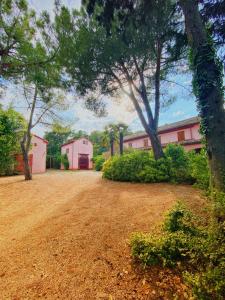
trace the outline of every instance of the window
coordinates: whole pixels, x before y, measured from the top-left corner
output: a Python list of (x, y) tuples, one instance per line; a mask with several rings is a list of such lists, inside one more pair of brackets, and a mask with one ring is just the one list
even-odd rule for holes
[(128, 146), (131, 147), (132, 147), (132, 143), (128, 143)]
[(148, 139), (145, 139), (143, 140), (144, 144), (144, 148), (147, 148), (149, 146), (148, 141)]
[(34, 143), (35, 148), (37, 145), (37, 143)]
[(159, 134), (158, 138), (160, 142), (160, 144), (162, 144), (162, 140), (160, 135)]
[(179, 143), (180, 142), (185, 140), (185, 132), (184, 131), (180, 131), (178, 132), (177, 133)]
[(69, 148), (67, 148), (66, 151), (67, 155), (69, 152)]
[(87, 140), (83, 140), (83, 144), (86, 144), (87, 146), (88, 142)]

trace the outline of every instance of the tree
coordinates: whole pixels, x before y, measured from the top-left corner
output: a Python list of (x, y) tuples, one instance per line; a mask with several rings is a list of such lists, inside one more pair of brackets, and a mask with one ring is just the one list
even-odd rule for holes
[(48, 139), (47, 155), (47, 159), (49, 163), (49, 166), (55, 168), (60, 168), (60, 167), (61, 145), (65, 143), (68, 139), (68, 138), (72, 137), (73, 132), (69, 126), (62, 126), (62, 125), (58, 123), (54, 123), (51, 127), (51, 131), (45, 133), (44, 137), (47, 141)]
[(111, 156), (114, 156), (114, 144), (117, 139), (118, 133), (117, 126), (114, 124), (110, 124), (106, 126), (104, 131), (103, 140), (104, 144), (107, 145), (107, 143), (110, 147), (110, 152)]
[(119, 123), (117, 124), (109, 124), (109, 125), (105, 127), (103, 138), (103, 143), (108, 146), (110, 146), (110, 150), (111, 156), (114, 156), (115, 152), (115, 145), (119, 145), (119, 151), (121, 156), (123, 153), (123, 138), (124, 134), (128, 134), (130, 133), (128, 130), (128, 126), (123, 123)]
[(0, 76), (6, 79), (12, 79), (14, 80), (19, 78), (32, 66), (40, 66), (45, 64), (51, 60), (56, 55), (57, 49), (57, 45), (55, 45), (55, 50), (52, 56), (47, 57), (48, 61), (44, 60), (32, 55), (33, 51), (34, 42), (37, 38), (37, 36), (41, 36), (42, 40), (54, 42), (54, 39), (49, 17), (47, 13), (43, 12), (39, 19), (38, 17), (37, 19), (35, 11), (29, 8), (26, 0), (1, 0), (0, 5)]
[[(33, 35), (27, 36), (23, 36), (19, 29), (16, 31), (22, 40), (19, 40), (19, 44), (13, 43), (17, 48), (9, 51), (9, 55), (4, 58), (11, 60), (9, 74), (14, 77), (13, 70), (17, 60), (21, 68), (19, 57), (22, 57), (23, 62), (28, 63), (27, 67), (20, 69), (20, 73), (14, 76), (18, 79), (15, 83), (23, 90), (24, 100), (27, 105), (28, 115), (28, 120), (26, 128), (21, 141), (21, 147), (24, 163), (25, 180), (33, 179), (31, 173), (28, 160), (28, 155), (31, 145), (31, 131), (36, 125), (41, 123), (49, 126), (49, 119), (53, 120), (57, 119), (56, 110), (63, 108), (63, 97), (58, 88), (63, 87), (63, 83), (60, 66), (57, 62), (56, 53), (56, 45), (54, 37), (52, 34), (52, 25), (49, 17), (47, 13), (43, 12), (40, 18), (34, 24), (32, 28)], [(0, 32), (4, 34), (4, 29), (8, 37), (7, 27), (5, 24), (10, 23), (13, 18), (12, 30), (12, 34), (16, 36), (14, 32), (14, 23), (20, 27), (21, 24), (18, 25), (17, 15), (22, 18), (23, 15), (25, 24), (29, 24), (29, 15), (26, 15), (27, 7), (26, 1), (20, 0), (16, 1), (4, 0), (3, 6), (8, 14), (5, 18), (5, 23), (3, 21), (3, 28)], [(22, 10), (22, 12), (13, 11), (15, 7)]]
[(88, 138), (88, 133), (87, 132), (82, 130), (78, 130), (77, 133), (75, 130), (73, 133), (73, 137), (74, 139), (78, 139), (82, 137)]
[(119, 123), (117, 126), (119, 134), (119, 141), (120, 155), (123, 155), (123, 144), (124, 134), (127, 134), (128, 132), (128, 126), (123, 123)]
[(31, 170), (30, 170), (28, 154), (31, 146), (31, 140), (32, 136), (31, 132), (34, 127), (39, 124), (50, 125), (52, 121), (55, 122), (60, 120), (57, 115), (57, 111), (64, 108), (64, 99), (62, 95), (58, 91), (56, 92), (53, 87), (49, 86), (48, 80), (51, 77), (42, 78), (44, 81), (40, 80), (41, 77), (38, 78), (40, 79), (32, 84), (28, 82), (28, 86), (24, 86), (24, 95), (26, 99), (27, 103), (27, 108), (29, 112), (28, 123), (21, 142), (21, 148), (24, 162), (24, 166), (25, 180), (31, 180), (32, 178)]
[[(224, 16), (225, 6), (225, 0), (216, 1), (214, 0), (200, 0), (201, 6), (200, 12), (203, 19), (206, 24), (210, 24), (209, 28), (210, 32), (213, 36), (215, 44), (223, 47), (225, 42), (225, 20)], [(223, 55), (223, 60), (225, 57), (225, 55)]]
[(180, 41), (183, 36), (178, 19), (178, 14), (173, 3), (169, 1), (158, 1), (148, 13), (144, 22), (140, 20), (140, 13), (142, 6), (138, 6), (131, 16), (127, 17), (127, 21), (122, 23), (121, 27), (119, 30), (118, 15), (115, 16), (115, 26), (113, 25), (109, 35), (107, 30), (96, 21), (95, 17), (90, 18), (74, 13), (72, 14), (63, 6), (60, 13), (56, 18), (56, 25), (57, 37), (59, 41), (61, 62), (69, 75), (71, 80), (76, 86), (77, 90), (82, 96), (86, 96), (88, 100), (94, 98), (98, 107), (100, 102), (99, 93), (103, 95), (115, 96), (122, 92), (130, 99), (134, 106), (141, 122), (150, 139), (155, 157), (157, 159), (163, 156), (162, 147), (159, 140), (157, 131), (158, 125), (161, 99), (160, 94), (160, 84), (162, 79), (166, 77), (168, 70), (174, 67), (174, 63), (180, 56), (182, 47), (178, 47)]
[(15, 76), (23, 68), (28, 61), (25, 61), (22, 53), (29, 50), (32, 46), (31, 41), (35, 32), (34, 28), (32, 23), (35, 22), (35, 12), (29, 9), (26, 0), (2, 0), (0, 3), (0, 69), (0, 76), (8, 77)]
[(212, 41), (208, 35), (200, 14), (199, 11), (197, 2), (194, 0), (180, 0), (180, 4), (182, 8), (185, 18), (185, 25), (188, 37), (189, 44), (191, 48), (192, 53), (193, 84), (202, 122), (202, 130), (206, 138), (206, 146), (209, 159), (209, 163), (211, 171), (211, 181), (213, 187), (219, 190), (225, 191), (225, 121), (224, 98), (224, 94), (222, 80), (222, 65), (217, 56)]
[(22, 115), (15, 111), (11, 108), (4, 110), (0, 108), (0, 175), (8, 175), (12, 174), (14, 170), (15, 160), (15, 155), (20, 152), (20, 141), (23, 132), (25, 128), (26, 123)]
[[(202, 120), (203, 126), (202, 127), (206, 137), (208, 155), (211, 168), (211, 172), (212, 186), (224, 190), (225, 182), (224, 178), (225, 174), (224, 167), (225, 169), (224, 157), (225, 153), (224, 146), (224, 140), (225, 136), (224, 131), (224, 107), (222, 80), (222, 66), (217, 57), (214, 47), (214, 45), (224, 45), (225, 31), (224, 13), (225, 1), (203, 0), (198, 1), (192, 0), (179, 0), (185, 17), (185, 25), (188, 36), (189, 44), (192, 49), (192, 66), (194, 73), (194, 88)], [(92, 15), (95, 10), (95, 6), (99, 5), (102, 9), (99, 10), (98, 20), (106, 26), (110, 32), (114, 20), (115, 12), (125, 8), (129, 13), (133, 12), (136, 1), (121, 1), (117, 0), (113, 1), (89, 0), (84, 0), (83, 2), (87, 8), (88, 12)], [(206, 24), (214, 38), (214, 42), (210, 41), (209, 37), (206, 31)], [(150, 1), (143, 0), (144, 6), (149, 5)], [(197, 4), (201, 2), (201, 16)], [(121, 18), (125, 21), (124, 14), (121, 14)], [(144, 9), (142, 14), (147, 15)]]
[(100, 131), (92, 131), (89, 136), (90, 141), (93, 143), (93, 157), (95, 157), (102, 154), (102, 153), (106, 152), (108, 148), (108, 145), (107, 140), (105, 144), (104, 139), (104, 132)]

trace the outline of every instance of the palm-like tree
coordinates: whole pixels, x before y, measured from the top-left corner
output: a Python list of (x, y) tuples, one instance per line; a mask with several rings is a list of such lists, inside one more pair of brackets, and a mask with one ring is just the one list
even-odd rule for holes
[(119, 133), (119, 143), (120, 155), (123, 155), (123, 142), (124, 134), (128, 133), (127, 132), (128, 127), (127, 125), (123, 123), (119, 123), (117, 126), (117, 129)]
[(112, 157), (114, 154), (114, 143), (116, 139), (117, 141), (118, 131), (118, 130), (115, 124), (109, 124), (109, 125), (105, 127), (104, 133), (102, 141), (104, 145), (110, 145), (110, 149), (111, 155)]
[(123, 137), (127, 132), (127, 130), (128, 126), (122, 123), (117, 123), (119, 124), (109, 124), (109, 125), (105, 127), (104, 133), (102, 141), (104, 145), (109, 145), (110, 147), (111, 156), (114, 156), (114, 148), (115, 142), (117, 142), (119, 143), (120, 155), (124, 154), (123, 153)]

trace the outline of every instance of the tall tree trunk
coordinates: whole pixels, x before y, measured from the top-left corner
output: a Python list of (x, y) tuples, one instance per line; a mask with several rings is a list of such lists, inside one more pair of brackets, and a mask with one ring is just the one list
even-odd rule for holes
[(123, 133), (121, 130), (119, 133), (119, 141), (120, 151), (120, 155), (123, 155)]
[(155, 112), (154, 117), (153, 132), (150, 132), (152, 146), (155, 158), (159, 159), (165, 156), (164, 155), (161, 143), (158, 136), (158, 123), (159, 119), (160, 103), (160, 81), (161, 65), (162, 47), (160, 41), (157, 41), (157, 59), (156, 63), (155, 82)]
[(180, 0), (180, 4), (182, 8), (185, 18), (185, 24), (189, 43), (192, 49), (193, 58), (192, 65), (194, 75), (193, 80), (195, 92), (202, 122), (202, 128), (206, 138), (206, 144), (211, 174), (211, 185), (218, 190), (225, 191), (225, 118), (224, 103), (222, 81), (222, 65), (217, 57), (214, 49), (212, 43), (207, 36), (206, 30), (199, 13), (197, 1), (193, 0)]
[(162, 146), (158, 137), (158, 133), (155, 131), (151, 131), (153, 130), (147, 132), (147, 133), (150, 139), (153, 152), (154, 156), (155, 159), (157, 160), (164, 157), (164, 153), (162, 147)]
[(21, 142), (21, 147), (23, 158), (24, 168), (24, 172), (25, 180), (32, 180), (32, 175), (29, 163), (29, 151), (31, 139), (31, 136), (27, 137), (27, 131), (25, 134), (24, 132), (24, 137), (22, 141)]
[[(133, 89), (130, 89), (131, 93), (130, 97), (133, 103), (138, 115), (141, 122), (144, 128), (150, 139), (154, 157), (157, 160), (163, 157), (164, 157), (164, 155), (162, 147), (158, 137), (157, 128), (154, 123), (150, 106), (146, 103), (148, 103), (147, 95), (146, 93), (142, 93), (142, 97), (145, 107), (148, 118), (148, 124), (145, 119), (144, 115), (140, 106), (132, 90)], [(145, 88), (144, 83), (143, 86)]]
[(154, 121), (154, 125), (156, 131), (158, 127), (159, 116), (160, 106), (160, 79), (161, 67), (161, 63), (162, 49), (160, 41), (157, 41), (157, 59), (156, 64), (155, 81), (155, 108)]
[(31, 142), (31, 133), (33, 118), (34, 113), (37, 99), (37, 87), (35, 87), (34, 95), (32, 104), (31, 109), (28, 125), (27, 130), (24, 134), (23, 140), (21, 142), (21, 147), (23, 158), (24, 166), (24, 170), (25, 180), (32, 180), (32, 175), (31, 170), (29, 164), (29, 153)]
[(110, 133), (110, 146), (111, 156), (114, 156), (114, 138), (113, 133)]

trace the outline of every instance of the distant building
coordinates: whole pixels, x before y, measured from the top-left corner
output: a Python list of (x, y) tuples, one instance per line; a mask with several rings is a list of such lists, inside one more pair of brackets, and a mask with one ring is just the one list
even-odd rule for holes
[[(86, 169), (92, 169), (93, 148), (93, 146), (91, 142), (86, 138), (80, 138), (76, 140), (71, 140), (61, 146), (61, 154), (67, 154), (69, 162), (69, 169), (71, 170)], [(63, 169), (63, 166), (61, 166), (61, 169)]]
[[(189, 151), (190, 150), (194, 150), (199, 151), (203, 146), (201, 142), (202, 137), (199, 132), (200, 126), (200, 117), (193, 117), (188, 119), (169, 124), (164, 125), (159, 127), (158, 130), (159, 138), (163, 147), (170, 143), (177, 144), (184, 146), (185, 150)], [(124, 137), (124, 148), (145, 149), (151, 149), (151, 142), (148, 136), (145, 132), (141, 132), (141, 133), (130, 135)]]
[[(29, 163), (31, 170), (32, 174), (41, 173), (47, 172), (46, 171), (46, 163), (47, 147), (48, 141), (36, 135), (32, 135), (31, 144), (31, 148), (29, 152)], [(24, 173), (24, 165), (23, 158), (21, 154), (17, 155), (16, 154), (16, 158), (17, 164), (15, 168), (17, 172), (22, 173)]]

